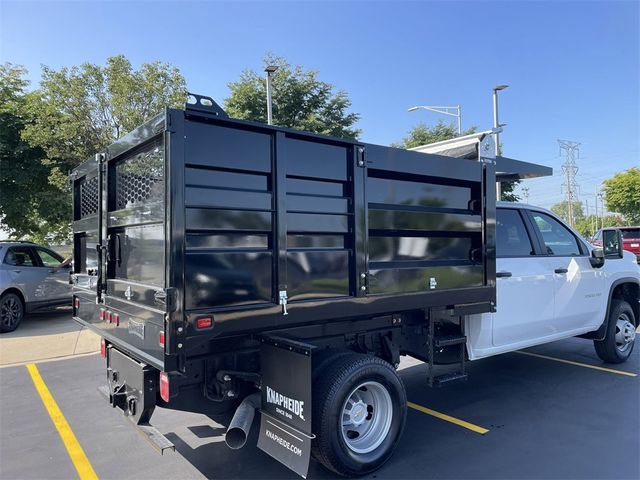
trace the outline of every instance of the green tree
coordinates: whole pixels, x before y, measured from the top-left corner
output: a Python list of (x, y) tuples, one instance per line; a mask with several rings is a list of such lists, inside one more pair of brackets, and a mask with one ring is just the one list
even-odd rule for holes
[[(336, 92), (333, 84), (318, 80), (319, 71), (306, 70), (301, 66), (292, 66), (283, 58), (268, 54), (263, 61), (264, 65), (278, 65), (278, 70), (272, 74), (272, 110), (274, 124), (281, 126), (327, 135), (351, 138), (357, 138), (360, 133), (354, 126), (361, 116), (350, 111), (351, 102), (346, 92), (340, 90)], [(223, 102), (226, 112), (232, 117), (267, 123), (266, 88), (266, 80), (264, 74), (251, 70), (244, 70), (237, 81), (228, 84), (232, 94)]]
[(622, 214), (630, 224), (640, 224), (640, 168), (633, 167), (625, 171), (615, 174), (613, 177), (603, 182), (604, 198), (608, 210)]
[(48, 170), (49, 183), (57, 188), (56, 194), (49, 202), (45, 212), (40, 212), (42, 220), (61, 235), (67, 237), (70, 231), (71, 205), (70, 190), (67, 178), (69, 171), (125, 134), (167, 107), (182, 107), (187, 95), (184, 78), (176, 68), (162, 62), (144, 63), (139, 70), (134, 70), (129, 60), (121, 55), (107, 58), (106, 67), (87, 63), (80, 66), (56, 70), (43, 66), (40, 88), (26, 96), (26, 112), (30, 119), (22, 131), (22, 138), (34, 148), (40, 149), (44, 154), (41, 164)]
[[(562, 202), (555, 204), (551, 207), (551, 210), (564, 220), (567, 221), (569, 220), (569, 203), (566, 201), (562, 201)], [(582, 202), (576, 201), (572, 203), (574, 221), (575, 220), (583, 219), (585, 217)]]
[(44, 65), (40, 89), (31, 96), (31, 105), (34, 122), (26, 127), (23, 136), (32, 145), (42, 148), (46, 153), (45, 163), (52, 166), (52, 182), (65, 189), (68, 171), (167, 107), (183, 107), (187, 94), (184, 79), (177, 68), (165, 63), (157, 62), (143, 64), (139, 70), (134, 70), (129, 60), (122, 55), (108, 57), (105, 67), (87, 63), (79, 67), (63, 68), (56, 71)]
[(26, 107), (28, 82), (25, 78), (27, 72), (23, 67), (6, 63), (0, 66), (0, 228), (16, 239), (28, 238), (40, 242), (59, 241), (66, 236), (66, 230), (61, 232), (58, 226), (62, 223), (68, 221), (68, 208), (58, 201), (59, 190), (49, 183), (50, 168), (42, 163), (44, 153), (40, 148), (32, 147), (22, 139), (22, 131), (32, 120)]
[[(451, 139), (458, 136), (457, 127), (452, 124), (446, 124), (440, 120), (436, 125), (431, 127), (422, 122), (411, 129), (406, 137), (398, 144), (394, 144), (395, 147), (408, 149), (423, 145)], [(501, 182), (501, 200), (516, 202), (520, 199), (514, 192), (516, 186), (519, 182)], [(463, 132), (462, 135), (467, 135), (475, 133), (478, 129), (474, 126)]]

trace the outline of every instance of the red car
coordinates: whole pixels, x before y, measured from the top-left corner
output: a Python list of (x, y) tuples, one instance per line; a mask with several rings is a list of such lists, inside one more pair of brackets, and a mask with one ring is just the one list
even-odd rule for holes
[(613, 230), (617, 229), (621, 231), (623, 239), (624, 249), (635, 254), (640, 264), (640, 226), (631, 226), (627, 227), (610, 227), (598, 230), (591, 243), (596, 246), (602, 247), (603, 230)]

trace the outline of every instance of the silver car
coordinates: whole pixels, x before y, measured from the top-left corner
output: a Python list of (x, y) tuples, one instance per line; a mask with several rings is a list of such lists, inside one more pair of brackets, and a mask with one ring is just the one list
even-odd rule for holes
[(24, 314), (41, 308), (67, 304), (71, 303), (71, 287), (69, 280), (71, 266), (69, 261), (65, 261), (59, 254), (47, 248), (32, 243), (22, 242), (0, 241), (0, 333), (9, 332), (15, 330), (22, 320)]

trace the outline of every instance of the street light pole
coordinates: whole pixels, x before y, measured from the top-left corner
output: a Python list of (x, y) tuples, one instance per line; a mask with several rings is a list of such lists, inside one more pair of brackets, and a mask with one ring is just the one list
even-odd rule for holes
[(501, 154), (501, 150), (498, 131), (500, 127), (498, 113), (498, 91), (508, 88), (508, 85), (499, 85), (493, 88), (493, 125), (496, 130), (495, 139), (495, 155), (498, 156)]
[[(493, 115), (495, 134), (495, 155), (496, 157), (500, 156), (501, 152), (499, 133), (500, 126), (498, 114), (498, 91), (508, 88), (508, 85), (499, 85), (493, 88)], [(496, 181), (496, 192), (497, 200), (501, 200), (501, 183)]]
[(273, 125), (272, 112), (272, 92), (271, 75), (280, 67), (270, 65), (265, 68), (265, 72), (267, 73), (266, 83), (267, 105), (267, 119), (268, 125)]
[(457, 121), (458, 135), (460, 136), (462, 133), (462, 119), (461, 121), (462, 114), (461, 105), (453, 106), (432, 106), (418, 105), (420, 106), (415, 106), (408, 109), (408, 112), (412, 112), (416, 111), (420, 109), (427, 110), (446, 115), (457, 117)]

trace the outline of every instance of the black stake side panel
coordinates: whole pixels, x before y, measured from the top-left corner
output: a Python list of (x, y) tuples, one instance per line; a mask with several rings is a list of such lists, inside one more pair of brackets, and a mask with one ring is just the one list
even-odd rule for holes
[[(171, 171), (183, 170), (184, 188), (172, 187), (172, 215), (184, 218), (184, 230), (174, 229), (170, 239), (182, 247), (170, 246), (180, 257), (171, 260), (182, 267), (182, 282), (175, 267), (173, 286), (181, 292), (183, 313), (185, 324), (186, 336), (214, 336), (240, 334), (290, 326), (438, 306), (496, 301), (494, 287), (487, 283), (486, 209), (485, 190), (486, 172), (482, 163), (390, 148), (191, 112), (170, 111), (172, 125), (182, 124), (183, 136), (171, 135), (172, 142), (183, 142), (180, 161), (171, 158)], [(197, 317), (214, 316), (214, 328), (198, 332), (194, 326)], [(284, 315), (278, 294), (286, 290), (288, 315)]]
[[(132, 321), (148, 323), (148, 334), (155, 336), (165, 317), (165, 369), (183, 369), (188, 337), (202, 339), (374, 316), (429, 307), (495, 303), (495, 167), (480, 162), (424, 154), (219, 117), (198, 111), (170, 110), (108, 148), (103, 189), (103, 212), (94, 213), (90, 203), (94, 185), (75, 183), (75, 231), (81, 233), (77, 240), (87, 255), (95, 240), (108, 245), (106, 305), (125, 310), (123, 302), (144, 309)], [(148, 162), (157, 168), (156, 150), (164, 157), (164, 181), (146, 185), (150, 200), (134, 198), (139, 174)], [(213, 315), (213, 329), (195, 330), (196, 318)], [(80, 167), (77, 181), (90, 182), (94, 165)], [(135, 350), (157, 359), (159, 352), (140, 343)], [(134, 167), (119, 167), (139, 153), (146, 155)], [(92, 217), (103, 213), (104, 232), (100, 233)], [(118, 180), (133, 182), (118, 198)], [(285, 291), (288, 315), (284, 315), (279, 295)], [(164, 199), (157, 198), (157, 189), (164, 189)]]

